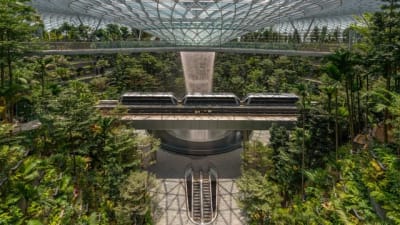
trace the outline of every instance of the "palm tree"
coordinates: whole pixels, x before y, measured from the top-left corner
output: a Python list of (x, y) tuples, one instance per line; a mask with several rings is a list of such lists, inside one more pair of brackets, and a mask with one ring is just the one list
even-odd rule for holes
[[(371, 35), (370, 37), (373, 47), (373, 61), (381, 70), (382, 75), (386, 80), (386, 89), (391, 91), (391, 81), (399, 67), (398, 63), (399, 55), (399, 50), (398, 46), (400, 33), (399, 25), (400, 21), (399, 10), (400, 12), (399, 0), (381, 0), (386, 3), (382, 7), (382, 11), (376, 12), (372, 18), (372, 22), (370, 27), (371, 31)], [(385, 144), (388, 140), (388, 129), (386, 121), (389, 119), (389, 110), (385, 108), (383, 121), (384, 125), (384, 132)]]
[[(353, 72), (354, 58), (353, 60), (354, 55), (351, 51), (344, 49), (339, 49), (333, 54), (328, 57), (329, 63), (325, 66), (325, 70), (329, 77), (336, 81), (336, 82), (341, 83), (345, 78), (345, 84), (346, 102), (348, 113), (348, 118), (351, 140), (354, 140), (355, 135), (354, 124), (354, 109), (353, 86), (353, 82), (354, 76)], [(336, 108), (335, 116), (337, 122), (337, 110)], [(336, 96), (337, 99), (337, 93)]]
[(299, 93), (301, 97), (302, 117), (302, 153), (301, 161), (302, 173), (301, 177), (302, 195), (303, 200), (305, 196), (304, 193), (304, 181), (305, 161), (305, 118), (307, 98), (309, 94), (309, 89), (308, 85), (304, 83), (300, 83), (297, 87), (298, 93)]
[[(335, 152), (336, 160), (337, 162), (338, 150), (339, 146), (338, 121), (338, 89), (340, 85), (340, 83), (338, 82), (334, 82), (333, 84), (329, 84), (323, 88), (323, 89), (326, 94), (328, 98), (328, 105), (327, 110), (330, 118), (331, 116), (331, 109), (332, 95), (334, 96), (335, 100)], [(329, 126), (328, 129), (329, 131)]]

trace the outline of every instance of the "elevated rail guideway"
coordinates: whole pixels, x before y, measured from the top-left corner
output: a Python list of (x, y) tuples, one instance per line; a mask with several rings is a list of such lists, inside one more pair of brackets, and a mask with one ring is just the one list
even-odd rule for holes
[[(134, 128), (147, 130), (161, 140), (161, 148), (183, 154), (202, 155), (221, 153), (240, 148), (242, 140), (247, 138), (248, 131), (255, 130), (268, 130), (273, 123), (290, 127), (294, 126), (297, 120), (298, 112), (296, 105), (298, 98), (294, 93), (250, 93), (245, 97), (241, 99), (232, 93), (207, 93), (211, 88), (207, 80), (208, 74), (203, 76), (195, 74), (187, 79), (187, 91), (201, 91), (186, 94), (183, 98), (178, 98), (171, 92), (127, 92), (121, 95), (120, 100), (101, 100), (97, 106), (105, 115), (109, 114), (116, 115), (123, 121), (132, 124)], [(207, 63), (199, 63), (204, 65)]]
[(105, 114), (114, 114), (117, 107), (121, 107), (124, 112), (116, 115), (123, 121), (130, 122), (136, 129), (157, 130), (175, 130), (179, 129), (188, 130), (203, 130), (207, 129), (212, 130), (268, 130), (273, 123), (289, 127), (293, 127), (297, 121), (298, 111), (295, 105), (250, 106), (240, 105), (241, 106), (223, 105), (214, 106), (210, 105), (118, 105), (118, 100), (103, 100), (96, 106)]
[(161, 148), (181, 154), (200, 155), (206, 155), (226, 152), (240, 148), (242, 139), (249, 131), (256, 130), (267, 130), (271, 128), (272, 124), (293, 128), (297, 122), (298, 113), (295, 107), (252, 107), (236, 106), (202, 107), (180, 106), (162, 106), (126, 107), (124, 113), (120, 113), (114, 114), (114, 109), (121, 106), (105, 104), (96, 106), (106, 115), (110, 115), (117, 116), (121, 121), (126, 123), (137, 129), (146, 130), (161, 140)]
[[(227, 152), (239, 148), (243, 139), (247, 137), (248, 131), (255, 130), (268, 130), (274, 123), (282, 126), (293, 127), (297, 121), (298, 111), (295, 104), (299, 98), (295, 95), (288, 93), (258, 93), (248, 94), (242, 101), (232, 93), (210, 93), (206, 94), (194, 93), (185, 95), (182, 99), (178, 99), (170, 92), (147, 93), (143, 92), (127, 92), (121, 96), (120, 100), (101, 100), (97, 106), (105, 115), (109, 114), (116, 115), (123, 121), (127, 122), (137, 129), (147, 130), (160, 139), (162, 148), (182, 154), (205, 155)], [(206, 90), (208, 86), (196, 85), (201, 90)]]

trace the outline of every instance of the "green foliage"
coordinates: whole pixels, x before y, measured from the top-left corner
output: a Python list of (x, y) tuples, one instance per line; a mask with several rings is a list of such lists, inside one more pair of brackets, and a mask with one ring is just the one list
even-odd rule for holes
[[(172, 54), (166, 54), (161, 57), (157, 57), (143, 52), (141, 55), (135, 57), (123, 55), (118, 55), (115, 60), (115, 64), (112, 72), (107, 75), (108, 79), (108, 83), (111, 87), (115, 87), (118, 95), (125, 91), (142, 91), (146, 92), (151, 91), (169, 91), (173, 90), (179, 94), (183, 92), (184, 86), (183, 84), (179, 85), (175, 81), (175, 77), (182, 73), (176, 69), (176, 62), (172, 60), (172, 56), (178, 57)], [(165, 63), (161, 61), (165, 59)]]
[[(58, 92), (49, 92), (44, 84), (45, 97), (51, 96), (51, 100), (45, 99), (46, 104), (40, 101), (33, 101), (38, 104), (36, 113), (42, 124), (41, 128), (28, 134), (23, 133), (19, 134), (11, 133), (10, 126), (1, 125), (0, 134), (0, 160), (1, 164), (0, 189), (2, 204), (0, 204), (0, 224), (104, 224), (117, 223), (116, 208), (121, 201), (120, 188), (131, 172), (138, 174), (144, 164), (148, 152), (142, 151), (142, 146), (152, 145), (154, 150), (159, 144), (151, 138), (141, 138), (130, 129), (121, 125), (115, 118), (102, 117), (94, 108), (96, 97), (85, 84), (77, 82), (70, 82)], [(150, 219), (152, 214), (147, 215)]]
[(59, 40), (68, 41), (119, 41), (134, 40), (147, 39), (151, 37), (151, 35), (138, 30), (134, 29), (135, 28), (130, 29), (127, 27), (116, 24), (107, 24), (105, 28), (99, 28), (93, 29), (93, 28), (83, 24), (76, 26), (72, 24), (65, 22), (59, 27), (47, 32), (46, 33), (43, 38), (50, 41), (61, 41)]
[[(240, 205), (245, 211), (250, 224), (385, 224), (398, 224), (398, 216), (399, 183), (400, 183), (398, 174), (400, 168), (398, 160), (389, 149), (375, 149), (377, 158), (371, 158), (367, 151), (357, 155), (350, 154), (348, 145), (340, 150), (340, 159), (337, 164), (328, 163), (326, 168), (308, 169), (305, 173), (306, 179), (305, 200), (301, 201), (295, 192), (286, 192), (290, 178), (289, 173), (283, 173), (285, 166), (279, 162), (285, 162), (290, 165), (288, 158), (277, 160), (267, 162), (271, 165), (265, 173), (265, 169), (260, 173), (254, 165), (244, 167), (243, 174), (238, 181), (238, 187), (240, 191), (239, 200)], [(252, 155), (257, 154), (254, 150), (263, 151), (267, 148), (252, 148)], [(271, 156), (271, 150), (265, 152), (264, 155)], [(273, 210), (269, 207), (275, 203)], [(248, 157), (243, 159), (248, 163)], [(272, 191), (276, 193), (270, 197)]]
[(135, 172), (130, 174), (120, 188), (120, 196), (121, 200), (116, 209), (116, 213), (118, 220), (118, 224), (152, 224), (152, 220), (150, 215), (154, 212), (156, 208), (155, 195), (157, 186), (155, 178), (151, 175), (146, 172)]
[(281, 193), (283, 200), (282, 204), (287, 205), (290, 197), (299, 191), (299, 187), (298, 186), (300, 177), (301, 167), (300, 155), (298, 149), (290, 147), (289, 136), (289, 132), (283, 127), (279, 127), (272, 125), (270, 132), (271, 136), (269, 145), (272, 149), (272, 154), (271, 156), (273, 164), (273, 169), (270, 174), (270, 177), (280, 185)]
[[(292, 57), (280, 56), (281, 57), (263, 56), (231, 55), (230, 54), (222, 53), (216, 58), (214, 76), (215, 91), (220, 92), (233, 92), (239, 96), (243, 96), (249, 93), (256, 92), (288, 92), (294, 89), (294, 88), (303, 76), (310, 76), (310, 69), (317, 65), (309, 64), (309, 60), (305, 60), (301, 62), (303, 60), (296, 57)], [(312, 62), (318, 62), (317, 58), (312, 60)]]
[[(350, 41), (350, 32), (363, 36), (353, 49), (341, 49), (326, 59), (327, 63), (321, 71), (318, 59), (296, 57), (219, 54), (215, 66), (215, 91), (231, 91), (241, 96), (251, 92), (284, 92), (296, 90), (302, 100), (300, 104), (302, 116), (299, 126), (290, 133), (282, 128), (272, 127), (269, 147), (257, 142), (246, 143), (243, 155), (243, 176), (238, 180), (239, 200), (251, 224), (400, 224), (399, 162), (400, 148), (400, 97), (394, 92), (400, 92), (399, 65), (399, 1), (384, 0), (383, 11), (363, 17), (369, 24), (369, 28), (351, 27), (343, 32), (344, 41)], [(33, 10), (22, 1), (1, 0), (0, 5), (0, 29), (3, 33), (0, 38), (0, 68), (1, 72), (0, 105), (1, 121), (12, 121), (15, 115), (23, 119), (38, 117), (43, 126), (36, 131), (12, 134), (10, 125), (0, 124), (0, 224), (151, 224), (154, 211), (154, 177), (140, 170), (148, 165), (146, 155), (158, 147), (158, 142), (151, 138), (141, 138), (130, 128), (122, 125), (114, 118), (103, 117), (93, 109), (97, 97), (117, 98), (124, 91), (174, 91), (181, 95), (185, 91), (177, 54), (144, 54), (108, 56), (96, 61), (93, 66), (102, 77), (91, 81), (91, 90), (83, 83), (68, 81), (81, 73), (75, 73), (69, 57), (56, 56), (21, 60), (21, 55), (31, 47), (20, 43), (34, 39), (40, 23)], [(140, 32), (112, 24), (94, 31), (83, 25), (64, 24), (59, 28), (47, 33), (50, 40), (95, 40), (108, 41), (149, 38)], [(333, 155), (334, 143), (333, 132), (335, 128), (337, 147), (350, 141), (359, 133), (367, 130), (372, 122), (383, 122), (388, 138), (387, 145), (376, 145), (371, 141), (361, 149), (346, 144)], [(264, 40), (301, 42), (299, 34), (295, 32), (288, 38), (269, 29), (245, 35), (242, 40)], [(310, 34), (312, 42), (339, 41), (339, 28), (331, 34), (326, 27), (315, 27)], [(35, 113), (30, 113), (26, 104), (37, 109)], [(149, 145), (154, 148), (150, 151), (144, 151)], [(322, 78), (318, 76), (322, 73), (327, 75)], [(302, 175), (305, 182), (299, 182)]]
[(400, 171), (400, 162), (398, 156), (392, 153), (390, 148), (383, 146), (376, 146), (372, 150), (377, 157), (369, 161), (362, 174), (362, 178), (369, 191), (371, 196), (383, 210), (387, 219), (394, 224), (398, 224), (400, 221), (400, 188), (399, 190), (400, 179), (398, 175)]
[(340, 212), (339, 217), (340, 221), (345, 224), (349, 221), (354, 224), (359, 223), (363, 221), (378, 221), (378, 217), (374, 212), (370, 201), (367, 188), (361, 179), (362, 169), (365, 162), (361, 156), (356, 159), (360, 161), (355, 161), (349, 157), (346, 157), (338, 162), (341, 168), (341, 180), (336, 183), (336, 194), (338, 195), (338, 199), (333, 199), (335, 210)]
[(270, 143), (269, 144), (272, 149), (276, 152), (277, 152), (279, 148), (288, 148), (289, 134), (284, 127), (277, 127), (274, 123), (270, 129), (270, 135), (271, 133), (270, 139)]
[(271, 149), (270, 149), (262, 143), (258, 141), (256, 141), (252, 142), (246, 143), (245, 147), (245, 151), (243, 151), (242, 156), (242, 170), (245, 171), (252, 169), (264, 173), (271, 169), (272, 167), (272, 163), (271, 159), (272, 153)]
[(21, 42), (32, 40), (34, 32), (41, 26), (40, 23), (39, 16), (35, 14), (33, 8), (25, 4), (26, 0), (19, 1), (9, 0), (2, 0), (0, 3), (0, 33), (1, 31), (0, 40), (0, 96), (5, 98), (0, 98), (0, 99), (6, 103), (2, 104), (4, 113), (1, 119), (13, 122), (15, 113), (14, 109), (18, 98), (13, 98), (10, 96), (22, 96), (26, 94), (26, 89), (20, 89), (22, 85), (19, 81), (17, 85), (14, 83), (16, 79), (14, 72), (14, 63), (20, 58), (22, 58), (23, 54), (32, 47)]
[(307, 113), (306, 120), (306, 126), (308, 130), (309, 139), (307, 140), (306, 147), (306, 154), (308, 159), (306, 162), (307, 168), (314, 168), (321, 167), (323, 168), (334, 151), (334, 132), (332, 128), (333, 120), (328, 116), (326, 116), (325, 112), (313, 109)]
[(245, 211), (249, 220), (249, 224), (270, 224), (273, 220), (275, 216), (275, 211), (279, 206), (282, 199), (277, 193), (279, 193), (279, 189), (277, 185), (270, 180), (269, 180), (267, 175), (263, 175), (259, 172), (255, 170), (251, 169), (245, 171), (237, 182), (237, 185), (240, 190), (240, 194), (238, 198), (239, 204)]

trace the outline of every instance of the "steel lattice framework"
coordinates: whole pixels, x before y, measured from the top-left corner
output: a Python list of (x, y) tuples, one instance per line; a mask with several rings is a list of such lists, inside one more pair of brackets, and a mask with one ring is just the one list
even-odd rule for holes
[(158, 37), (162, 40), (177, 44), (203, 45), (218, 44), (224, 43), (248, 33), (268, 27), (272, 27), (278, 31), (291, 32), (296, 28), (300, 32), (306, 32), (311, 25), (326, 26), (330, 29), (338, 27), (342, 29), (354, 22), (353, 15), (359, 15), (365, 12), (371, 12), (379, 10), (381, 2), (377, 0), (32, 0), (32, 6), (36, 8), (42, 16), (47, 29), (55, 28), (66, 22), (74, 24), (85, 24), (95, 28), (110, 23), (115, 23), (142, 30)]

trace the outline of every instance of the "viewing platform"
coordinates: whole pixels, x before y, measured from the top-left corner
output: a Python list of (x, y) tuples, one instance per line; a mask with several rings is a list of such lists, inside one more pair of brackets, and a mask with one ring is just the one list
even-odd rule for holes
[(336, 43), (332, 44), (328, 43), (299, 43), (277, 42), (230, 42), (219, 45), (177, 45), (172, 43), (160, 41), (113, 41), (109, 42), (45, 42), (29, 43), (29, 45), (39, 50), (36, 50), (30, 54), (45, 55), (95, 55), (124, 53), (157, 52), (183, 52), (187, 51), (192, 52), (220, 52), (231, 53), (254, 54), (287, 55), (291, 57), (295, 55), (321, 57), (332, 54), (335, 50), (346, 45)]

